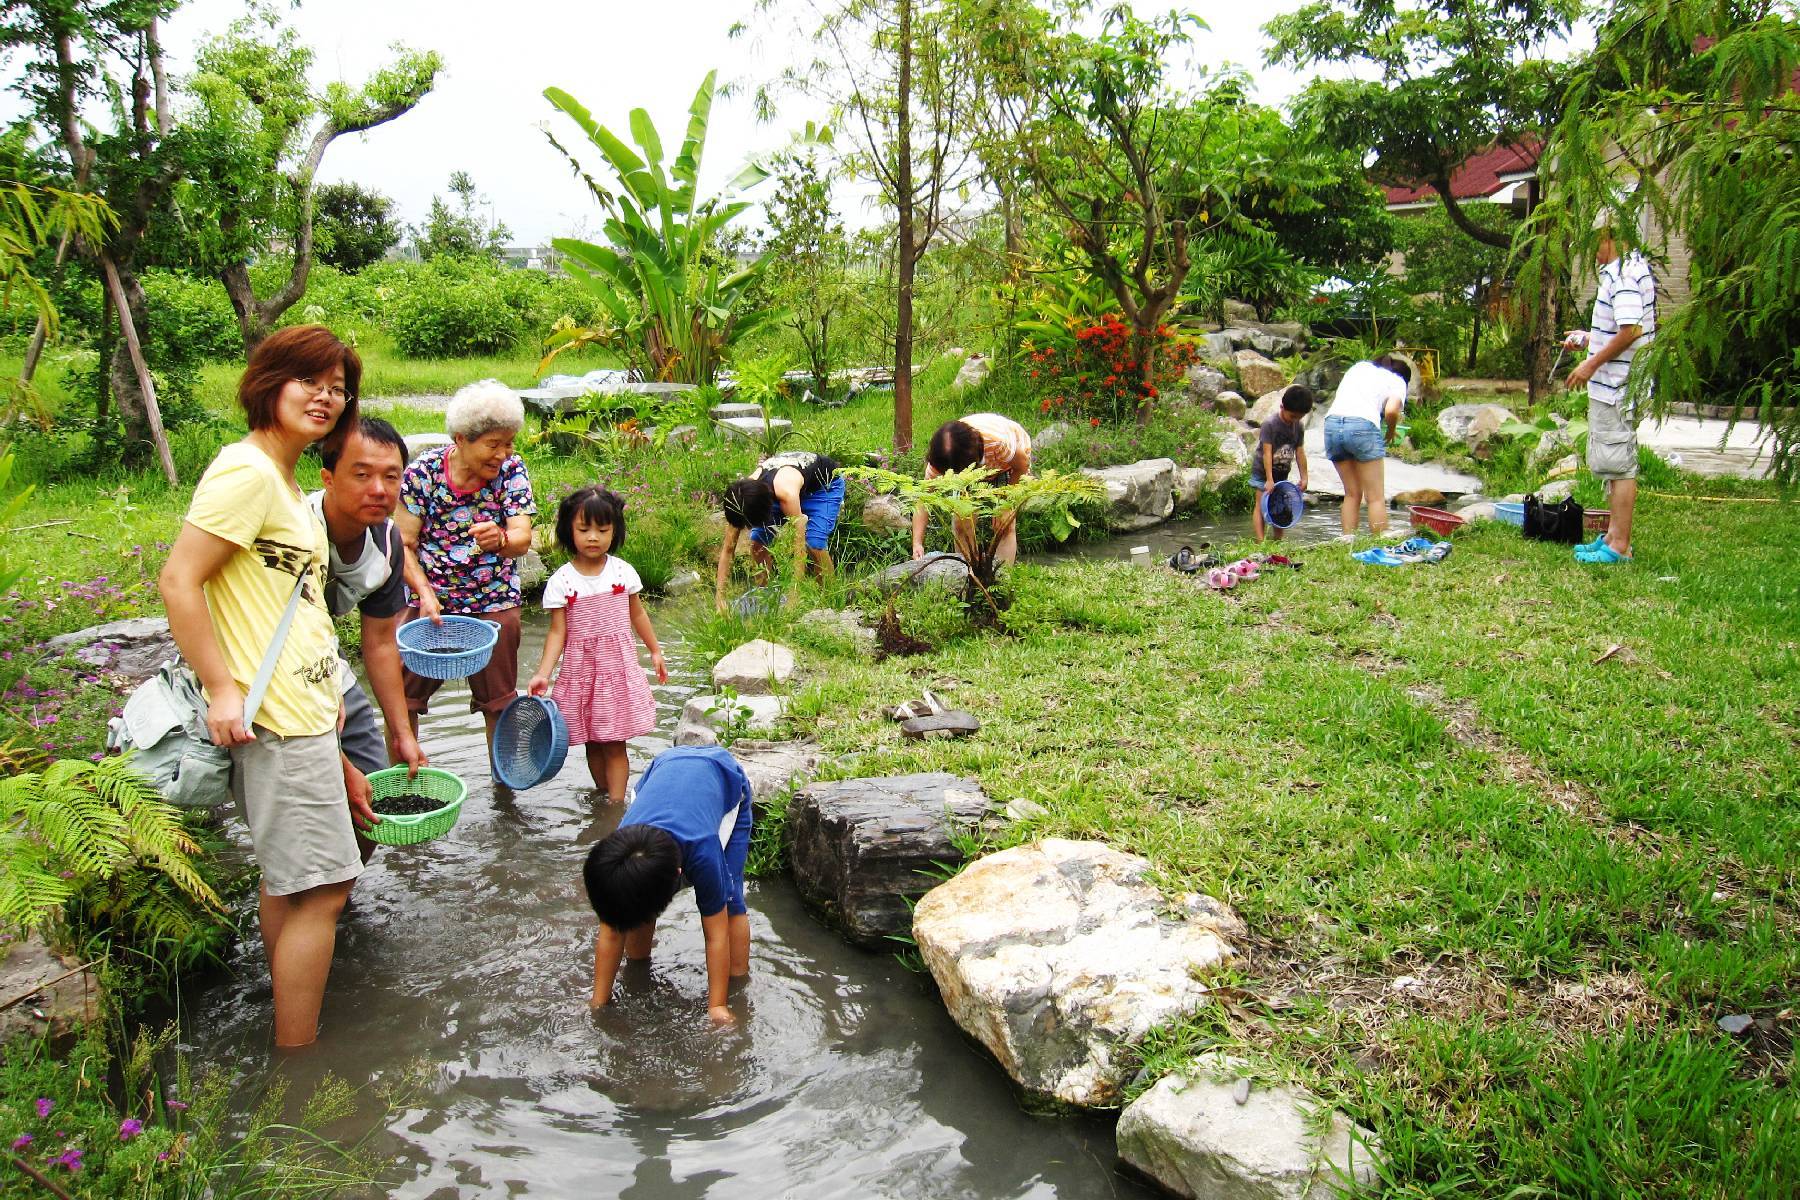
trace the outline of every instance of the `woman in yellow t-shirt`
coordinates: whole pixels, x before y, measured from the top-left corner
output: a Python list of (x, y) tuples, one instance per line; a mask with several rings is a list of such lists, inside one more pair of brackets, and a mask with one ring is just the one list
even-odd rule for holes
[[(250, 358), (237, 392), (251, 432), (220, 451), (201, 479), (159, 582), (173, 638), (206, 690), (209, 736), (233, 754), (232, 789), (246, 820), (262, 875), (258, 912), (273, 983), (276, 1045), (297, 1047), (314, 1041), (340, 913), (362, 863), (350, 820), (353, 805), (364, 825), (371, 823), (366, 782), (357, 776), (361, 796), (349, 796), (337, 736), (339, 705), (335, 633), (324, 601), (327, 537), (294, 478), (299, 457), (312, 443), (341, 437), (356, 426), (360, 357), (322, 325), (283, 328), (262, 341)], [(244, 700), (297, 583), (301, 598), (252, 730), (244, 728)]]

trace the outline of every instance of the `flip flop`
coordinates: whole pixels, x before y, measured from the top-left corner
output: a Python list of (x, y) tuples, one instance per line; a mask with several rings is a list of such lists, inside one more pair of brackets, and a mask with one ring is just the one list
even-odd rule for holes
[(1303, 564), (1281, 554), (1273, 554), (1268, 556), (1267, 562), (1269, 566), (1286, 567), (1297, 570), (1301, 568)]
[(1239, 578), (1230, 569), (1216, 567), (1209, 570), (1206, 577), (1207, 584), (1212, 588), (1223, 591), (1235, 588)]
[(1616, 565), (1633, 561), (1633, 556), (1621, 554), (1612, 548), (1609, 543), (1602, 541), (1596, 546), (1585, 546), (1577, 547), (1574, 553), (1574, 559), (1583, 563), (1601, 565)]
[(1248, 559), (1241, 559), (1231, 564), (1228, 569), (1241, 580), (1253, 580), (1259, 578), (1259, 569), (1256, 563)]

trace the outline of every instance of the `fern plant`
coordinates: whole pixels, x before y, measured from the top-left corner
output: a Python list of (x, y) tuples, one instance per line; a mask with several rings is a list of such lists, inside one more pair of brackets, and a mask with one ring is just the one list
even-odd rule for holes
[(120, 757), (93, 763), (59, 759), (40, 771), (26, 771), (0, 780), (0, 924), (39, 928), (78, 901), (85, 921), (123, 928), (139, 941), (186, 940), (201, 926), (216, 921), (224, 906), (195, 863), (200, 848), (183, 825), (178, 811), (167, 803)]

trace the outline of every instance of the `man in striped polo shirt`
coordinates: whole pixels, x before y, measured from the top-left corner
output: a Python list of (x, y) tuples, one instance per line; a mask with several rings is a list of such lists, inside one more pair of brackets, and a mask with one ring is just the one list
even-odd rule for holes
[(1564, 342), (1569, 348), (1586, 347), (1589, 356), (1568, 375), (1567, 386), (1571, 390), (1585, 385), (1589, 395), (1587, 464), (1592, 475), (1606, 483), (1611, 517), (1607, 533), (1574, 551), (1577, 561), (1609, 565), (1630, 561), (1633, 510), (1637, 493), (1637, 412), (1627, 393), (1627, 378), (1636, 355), (1650, 344), (1656, 328), (1656, 282), (1647, 260), (1637, 251), (1622, 252), (1613, 216), (1604, 209), (1597, 221), (1599, 237), (1595, 253), (1600, 272), (1589, 331), (1571, 331)]

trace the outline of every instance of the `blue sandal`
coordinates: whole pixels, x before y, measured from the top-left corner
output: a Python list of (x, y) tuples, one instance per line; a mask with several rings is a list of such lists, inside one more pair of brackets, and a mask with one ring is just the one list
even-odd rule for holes
[(1603, 540), (1596, 544), (1577, 547), (1574, 553), (1575, 560), (1583, 563), (1603, 565), (1613, 565), (1632, 562), (1634, 556), (1621, 554)]

